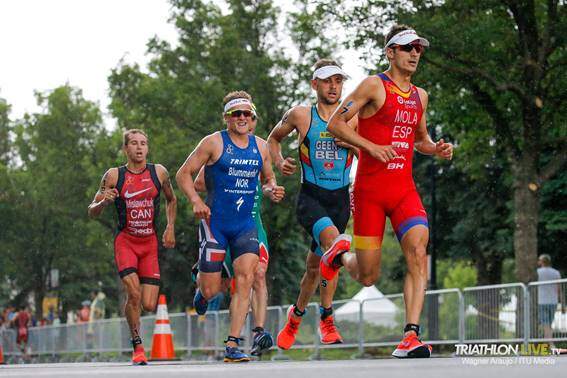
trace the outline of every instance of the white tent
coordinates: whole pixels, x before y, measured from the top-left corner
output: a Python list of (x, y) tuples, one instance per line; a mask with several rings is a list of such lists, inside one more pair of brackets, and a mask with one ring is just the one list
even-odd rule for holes
[(364, 321), (372, 323), (379, 326), (392, 327), (397, 325), (396, 316), (399, 310), (391, 300), (387, 298), (374, 286), (362, 288), (353, 298), (353, 301), (348, 302), (334, 311), (335, 318), (340, 321), (345, 320), (355, 322), (359, 322), (360, 302), (364, 301), (363, 312)]

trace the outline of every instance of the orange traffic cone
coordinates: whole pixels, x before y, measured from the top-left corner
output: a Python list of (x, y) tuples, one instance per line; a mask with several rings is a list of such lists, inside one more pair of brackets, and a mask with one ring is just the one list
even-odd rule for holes
[(168, 315), (166, 300), (165, 295), (161, 294), (159, 298), (156, 317), (156, 322), (154, 330), (150, 361), (162, 360), (176, 360), (173, 344), (172, 332)]
[(5, 364), (4, 358), (3, 356), (3, 352), (2, 345), (0, 345), (0, 365)]

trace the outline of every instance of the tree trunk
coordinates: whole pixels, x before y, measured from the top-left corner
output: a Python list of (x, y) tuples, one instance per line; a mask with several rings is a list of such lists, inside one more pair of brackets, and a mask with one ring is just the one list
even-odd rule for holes
[(516, 271), (516, 276), (519, 281), (526, 283), (537, 280), (536, 272), (537, 262), (538, 241), (537, 228), (539, 220), (539, 192), (540, 188), (537, 175), (537, 155), (524, 151), (520, 160), (514, 167), (515, 172), (514, 183), (514, 220), (515, 225), (514, 236), (514, 244)]

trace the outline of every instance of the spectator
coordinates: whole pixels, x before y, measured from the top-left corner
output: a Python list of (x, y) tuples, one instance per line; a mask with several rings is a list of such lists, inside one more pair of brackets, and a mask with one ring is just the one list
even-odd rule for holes
[[(551, 339), (553, 335), (552, 332), (552, 325), (559, 300), (561, 296), (561, 286), (558, 284), (548, 284), (546, 285), (538, 285), (538, 316), (539, 322), (543, 327), (544, 335), (544, 339)], [(551, 257), (547, 254), (543, 254), (539, 256), (538, 263), (539, 268), (537, 269), (538, 281), (548, 281), (561, 279), (560, 272), (551, 267)], [(562, 308), (562, 312), (565, 313), (565, 308), (563, 298), (561, 298)]]
[(28, 339), (28, 329), (31, 323), (31, 316), (29, 310), (27, 306), (24, 305), (20, 307), (19, 312), (15, 316), (13, 322), (17, 330), (17, 343), (20, 347), (22, 353), (25, 357), (27, 355), (26, 350)]
[(81, 303), (82, 307), (78, 312), (77, 317), (77, 323), (85, 323), (89, 321), (90, 315), (90, 309), (91, 301), (87, 300), (86, 300)]

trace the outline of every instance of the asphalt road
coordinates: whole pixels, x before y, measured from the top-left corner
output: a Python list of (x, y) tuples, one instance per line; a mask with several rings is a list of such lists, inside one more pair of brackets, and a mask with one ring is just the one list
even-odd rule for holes
[(294, 362), (290, 361), (266, 362), (254, 362), (242, 364), (208, 363), (187, 361), (168, 363), (157, 363), (147, 366), (131, 366), (125, 363), (69, 363), (47, 364), (9, 365), (0, 366), (0, 377), (89, 377), (93, 376), (126, 378), (133, 377), (140, 378), (175, 377), (272, 378), (315, 377), (334, 378), (372, 378), (377, 377), (398, 378), (436, 378), (443, 377), (466, 378), (502, 378), (565, 377), (567, 373), (567, 356), (559, 357), (517, 357), (495, 358), (488, 357), (465, 359), (460, 357), (448, 358), (434, 358), (423, 360), (402, 360), (390, 359)]

